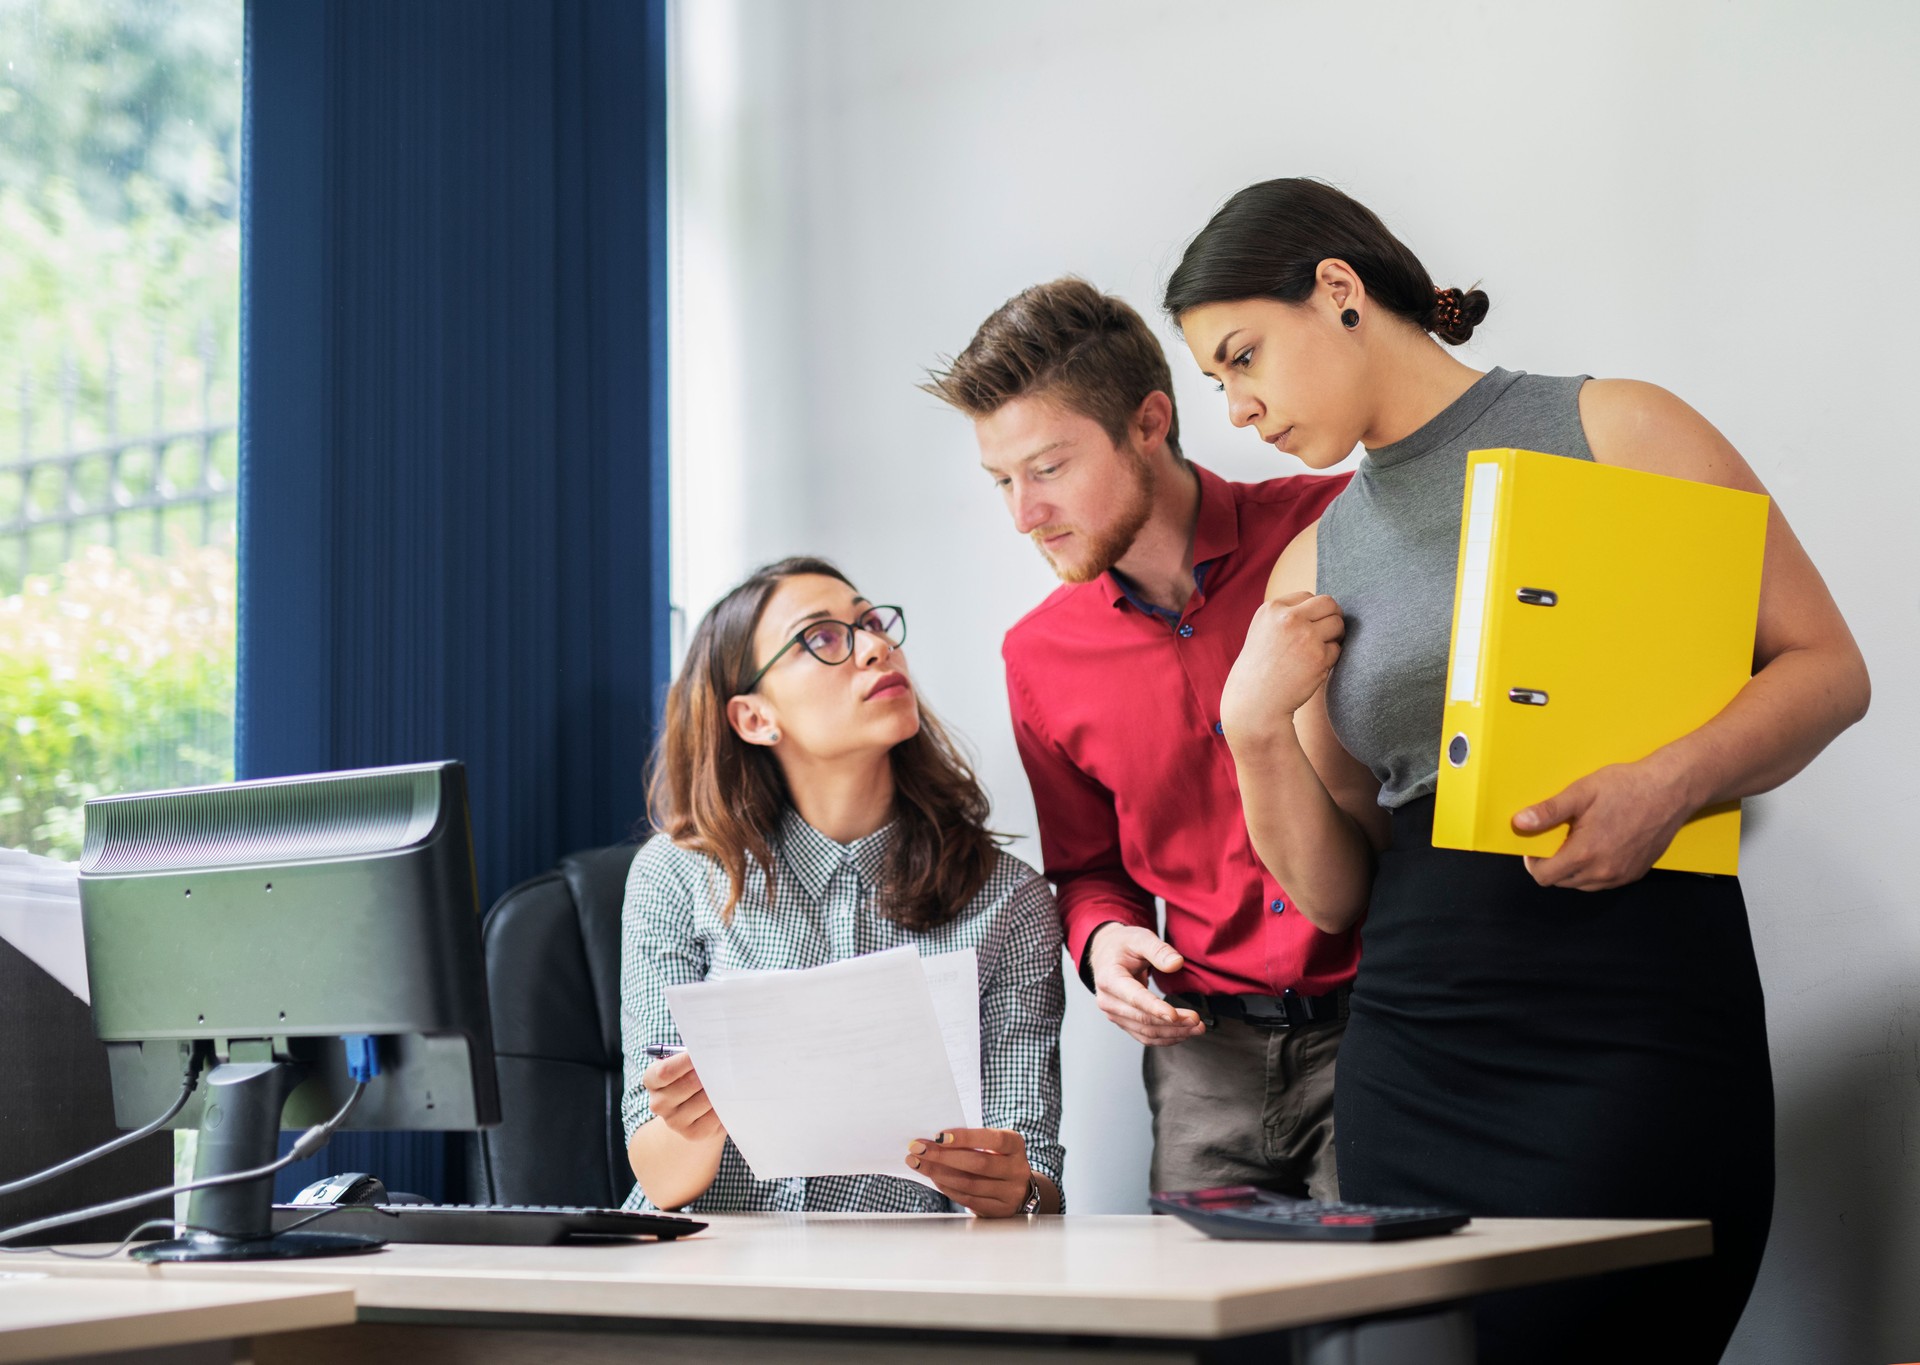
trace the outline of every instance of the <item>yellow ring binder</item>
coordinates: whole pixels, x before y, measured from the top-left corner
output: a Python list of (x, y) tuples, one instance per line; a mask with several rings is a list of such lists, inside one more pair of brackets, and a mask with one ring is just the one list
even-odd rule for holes
[[(1763, 495), (1539, 452), (1489, 449), (1468, 456), (1433, 842), (1438, 847), (1547, 857), (1565, 841), (1566, 827), (1526, 836), (1512, 829), (1512, 816), (1604, 765), (1638, 760), (1707, 722), (1735, 696), (1751, 675), (1769, 501)], [(1703, 810), (1684, 826), (1655, 867), (1713, 873), (1737, 873), (1740, 814), (1738, 802)]]

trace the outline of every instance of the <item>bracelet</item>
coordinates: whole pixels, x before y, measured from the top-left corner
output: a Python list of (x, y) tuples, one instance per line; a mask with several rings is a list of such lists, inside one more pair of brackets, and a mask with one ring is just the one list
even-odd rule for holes
[(1017, 1212), (1024, 1215), (1032, 1215), (1038, 1212), (1042, 1199), (1042, 1188), (1036, 1175), (1030, 1174), (1027, 1196)]

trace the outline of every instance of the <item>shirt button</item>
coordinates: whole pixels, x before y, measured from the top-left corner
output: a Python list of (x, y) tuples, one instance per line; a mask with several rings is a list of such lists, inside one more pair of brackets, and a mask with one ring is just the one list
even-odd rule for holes
[(1213, 726), (1213, 732), (1217, 735), (1224, 735), (1224, 728), (1222, 722), (1216, 721)]
[(1270, 905), (1270, 909), (1274, 914), (1279, 914), (1284, 912), (1286, 908), (1286, 901), (1282, 898), (1275, 898)]
[(1182, 638), (1187, 638), (1193, 635), (1193, 627), (1191, 623), (1183, 623), (1178, 628), (1178, 633)]

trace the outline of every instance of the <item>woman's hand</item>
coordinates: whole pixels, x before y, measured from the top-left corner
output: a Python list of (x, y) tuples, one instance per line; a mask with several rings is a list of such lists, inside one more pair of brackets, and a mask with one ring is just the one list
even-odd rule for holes
[(641, 1083), (647, 1090), (653, 1115), (680, 1137), (690, 1140), (708, 1139), (724, 1135), (725, 1131), (694, 1068), (690, 1054), (682, 1052), (651, 1065), (641, 1076)]
[(1608, 766), (1578, 780), (1552, 798), (1516, 813), (1511, 824), (1522, 834), (1534, 834), (1565, 824), (1571, 827), (1563, 845), (1551, 857), (1525, 857), (1526, 869), (1540, 885), (1592, 891), (1614, 888), (1643, 878), (1697, 808), (1682, 782), (1649, 761)]
[(639, 1079), (647, 1092), (654, 1117), (636, 1128), (628, 1143), (628, 1159), (644, 1194), (661, 1209), (683, 1208), (704, 1194), (715, 1180), (724, 1152), (727, 1136), (688, 1054), (682, 1052), (648, 1066)]
[(1221, 698), (1221, 724), (1228, 742), (1265, 739), (1291, 728), (1295, 713), (1323, 686), (1339, 656), (1345, 631), (1344, 616), (1332, 597), (1295, 591), (1266, 601), (1255, 611), (1242, 649), (1230, 673)]
[(1004, 1217), (1018, 1214), (1025, 1203), (1034, 1174), (1028, 1162), (1023, 1136), (1016, 1131), (992, 1129), (953, 1129), (932, 1140), (915, 1141), (909, 1146), (906, 1164), (931, 1180), (939, 1192), (982, 1217)]

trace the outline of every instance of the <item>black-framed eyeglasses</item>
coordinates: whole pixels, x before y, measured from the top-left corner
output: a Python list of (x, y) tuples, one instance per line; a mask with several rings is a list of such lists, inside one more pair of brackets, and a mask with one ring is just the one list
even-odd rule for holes
[(824, 664), (836, 665), (848, 662), (854, 655), (856, 633), (863, 632), (878, 635), (896, 648), (903, 645), (906, 633), (904, 610), (898, 606), (880, 605), (867, 608), (856, 623), (822, 620), (810, 621), (762, 666), (742, 690), (743, 694), (752, 691), (769, 670), (796, 645)]

